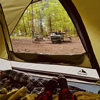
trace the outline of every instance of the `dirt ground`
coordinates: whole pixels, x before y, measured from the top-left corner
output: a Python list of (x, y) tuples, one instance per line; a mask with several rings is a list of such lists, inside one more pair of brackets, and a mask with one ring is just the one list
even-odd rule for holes
[(79, 38), (78, 37), (74, 37), (74, 39), (73, 37), (71, 42), (68, 38), (66, 38), (63, 40), (65, 41), (60, 44), (55, 44), (57, 43), (52, 44), (51, 40), (47, 39), (45, 41), (35, 42), (33, 44), (32, 39), (26, 38), (13, 38), (11, 39), (12, 43), (13, 49), (15, 52), (26, 53), (36, 53), (51, 54), (65, 55), (70, 54), (80, 54), (85, 52), (85, 51)]

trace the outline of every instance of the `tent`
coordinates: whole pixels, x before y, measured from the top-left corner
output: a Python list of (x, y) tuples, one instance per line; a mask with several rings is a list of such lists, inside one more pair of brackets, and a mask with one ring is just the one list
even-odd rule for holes
[[(93, 0), (59, 0), (69, 15), (73, 22), (75, 26), (82, 43), (86, 52), (87, 53), (75, 55), (56, 55), (40, 54), (32, 53), (34, 54), (26, 53), (28, 54), (22, 53), (18, 53), (14, 52), (12, 46), (10, 38), (10, 36), (15, 28), (20, 19), (24, 12), (30, 4), (35, 2), (39, 0), (20, 0), (14, 1), (16, 0), (10, 0), (8, 3), (7, 0), (0, 0), (0, 57), (1, 59), (5, 59), (9, 61), (13, 69), (18, 69), (37, 73), (41, 73), (47, 75), (55, 75), (62, 74), (62, 73), (69, 77), (74, 78), (91, 81), (96, 81), (100, 79), (100, 60), (99, 53), (100, 47), (99, 42), (100, 44), (99, 34), (100, 30), (99, 28), (100, 24), (99, 22), (100, 18), (99, 9), (100, 0), (95, 1)], [(52, 63), (52, 65), (44, 64), (40, 64), (36, 65), (37, 62), (44, 62), (44, 63), (48, 62)], [(62, 66), (64, 65), (59, 66), (57, 65), (53, 65), (56, 63), (64, 63), (69, 66)], [(60, 70), (57, 71), (57, 67), (58, 69), (62, 69), (62, 71)], [(46, 66), (50, 66), (48, 68), (48, 70)], [(33, 66), (34, 67), (29, 67), (29, 66)], [(81, 73), (84, 72), (84, 74)], [(56, 72), (55, 70), (56, 68)], [(65, 73), (64, 71), (65, 69)]]

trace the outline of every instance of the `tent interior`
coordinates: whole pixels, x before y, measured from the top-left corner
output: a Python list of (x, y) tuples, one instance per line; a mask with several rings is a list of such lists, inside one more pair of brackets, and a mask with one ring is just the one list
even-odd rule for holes
[[(78, 35), (84, 48), (85, 52), (80, 54), (61, 55), (37, 53), (33, 53), (17, 52), (14, 51), (11, 39), (11, 35), (12, 35), (17, 25), (25, 11), (29, 6), (35, 3), (41, 2), (41, 0), (23, 0), (17, 0), (15, 3), (15, 0), (10, 0), (8, 3), (7, 0), (0, 0), (0, 70), (1, 72), (0, 77), (0, 81), (4, 80), (8, 81), (8, 79), (14, 80), (15, 81), (11, 81), (15, 83), (19, 81), (19, 83), (22, 82), (22, 84), (19, 89), (23, 86), (23, 85), (24, 81), (26, 82), (24, 85), (25, 85), (27, 89), (27, 93), (31, 94), (32, 93), (38, 94), (39, 92), (38, 90), (41, 89), (40, 92), (43, 88), (34, 89), (29, 91), (27, 85), (30, 84), (25, 81), (27, 80), (25, 80), (17, 79), (17, 73), (22, 73), (28, 76), (28, 77), (31, 76), (30, 80), (34, 86), (33, 78), (37, 82), (39, 81), (44, 82), (42, 86), (40, 85), (36, 87), (45, 87), (45, 83), (53, 77), (58, 77), (58, 75), (62, 75), (63, 74), (66, 78), (68, 82), (69, 88), (73, 93), (81, 91), (82, 92), (92, 93), (97, 94), (100, 89), (100, 60), (99, 51), (100, 47), (99, 42), (100, 44), (99, 34), (100, 30), (99, 25), (100, 27), (99, 19), (100, 21), (99, 7), (100, 1), (98, 0), (96, 2), (93, 0), (87, 0), (89, 1), (83, 0), (59, 0), (59, 2), (68, 14), (72, 21), (76, 29)], [(95, 94), (95, 98), (100, 98), (100, 96), (96, 95)], [(2, 86), (2, 84), (1, 83), (0, 86), (0, 90)], [(56, 97), (54, 97), (54, 100), (56, 100)], [(55, 94), (59, 93), (57, 92), (57, 90)], [(83, 98), (83, 100), (87, 100), (85, 99)], [(7, 99), (3, 99), (1, 100), (5, 100)], [(5, 86), (2, 87), (5, 88)], [(9, 91), (11, 91), (10, 88)], [(1, 95), (0, 98), (2, 98)], [(31, 99), (26, 99), (29, 100)]]

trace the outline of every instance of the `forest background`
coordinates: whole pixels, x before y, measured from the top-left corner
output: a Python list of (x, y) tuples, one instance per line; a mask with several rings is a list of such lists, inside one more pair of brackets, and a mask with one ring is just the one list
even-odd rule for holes
[(65, 32), (71, 36), (77, 36), (77, 33), (75, 28), (71, 20), (66, 11), (58, 0), (43, 0), (32, 4), (27, 8), (25, 12), (21, 18), (12, 35), (10, 36), (18, 36), (31, 37), (37, 34), (45, 36), (49, 34), (49, 32), (56, 32), (61, 30), (61, 31)]

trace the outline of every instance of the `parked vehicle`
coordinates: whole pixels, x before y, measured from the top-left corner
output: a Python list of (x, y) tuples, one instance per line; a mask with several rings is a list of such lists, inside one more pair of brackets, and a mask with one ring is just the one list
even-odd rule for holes
[(61, 43), (61, 42), (63, 38), (62, 39), (61, 35), (54, 35), (50, 37), (52, 38), (51, 39), (52, 43)]
[[(64, 36), (67, 36), (65, 32), (50, 32), (50, 35), (52, 43), (62, 43), (60, 42), (64, 41)], [(71, 37), (68, 36), (68, 37), (71, 41)]]

